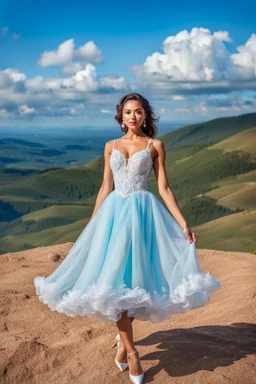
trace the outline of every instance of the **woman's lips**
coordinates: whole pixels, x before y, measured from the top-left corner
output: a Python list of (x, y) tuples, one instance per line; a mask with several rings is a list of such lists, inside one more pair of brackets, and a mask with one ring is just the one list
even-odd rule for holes
[(130, 122), (130, 124), (135, 125), (137, 123), (135, 122)]

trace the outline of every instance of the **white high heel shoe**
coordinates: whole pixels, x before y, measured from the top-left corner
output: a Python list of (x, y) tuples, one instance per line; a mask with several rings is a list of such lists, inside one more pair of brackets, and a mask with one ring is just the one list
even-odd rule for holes
[[(135, 384), (141, 384), (143, 380), (144, 377), (144, 373), (143, 373), (139, 375), (134, 375), (130, 374), (130, 373), (129, 371), (129, 376), (132, 383)], [(127, 353), (127, 357), (128, 356), (132, 355), (136, 353), (138, 354), (138, 352), (136, 348), (135, 351), (130, 353)]]
[(112, 346), (113, 349), (117, 344), (119, 340), (120, 342), (120, 337), (119, 333), (118, 333), (115, 338), (115, 341), (113, 345)]
[[(115, 362), (118, 367), (122, 372), (128, 367), (128, 363), (119, 362), (115, 357)], [(112, 346), (112, 348), (114, 348), (116, 344), (117, 346), (117, 353), (116, 357), (118, 355), (119, 351), (120, 340), (120, 336), (118, 333), (115, 338), (115, 342)]]

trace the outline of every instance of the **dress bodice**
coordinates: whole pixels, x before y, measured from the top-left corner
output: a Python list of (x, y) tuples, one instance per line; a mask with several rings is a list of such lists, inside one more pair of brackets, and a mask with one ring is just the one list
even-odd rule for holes
[(140, 150), (134, 153), (128, 160), (128, 164), (126, 164), (126, 158), (120, 150), (115, 148), (116, 140), (114, 142), (113, 149), (110, 158), (110, 166), (112, 170), (114, 181), (115, 190), (123, 196), (126, 197), (131, 194), (135, 192), (148, 190), (148, 179), (152, 170), (153, 166), (153, 161), (151, 156), (150, 145), (152, 138), (148, 142), (147, 148)]

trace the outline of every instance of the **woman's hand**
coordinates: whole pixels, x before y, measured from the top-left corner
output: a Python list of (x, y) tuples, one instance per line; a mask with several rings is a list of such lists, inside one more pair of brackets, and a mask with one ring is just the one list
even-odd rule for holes
[(190, 243), (191, 244), (194, 240), (195, 244), (198, 240), (197, 235), (197, 233), (193, 231), (192, 230), (189, 226), (185, 226), (183, 229), (184, 232), (188, 239)]

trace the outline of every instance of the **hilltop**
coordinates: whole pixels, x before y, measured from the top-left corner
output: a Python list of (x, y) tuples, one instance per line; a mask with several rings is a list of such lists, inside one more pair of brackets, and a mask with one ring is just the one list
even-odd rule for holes
[[(32, 280), (38, 275), (48, 275), (59, 265), (72, 246), (72, 242), (59, 245), (36, 248), (15, 253), (8, 253), (1, 256), (0, 260), (1, 338), (0, 361), (0, 384), (25, 384), (32, 383), (43, 384), (47, 383), (66, 384), (74, 383), (81, 384), (122, 384), (129, 382), (128, 371), (120, 373), (114, 363), (116, 349), (110, 348), (117, 332), (113, 324), (103, 324), (94, 319), (80, 317), (70, 318), (62, 314), (52, 311), (37, 298)], [(255, 256), (247, 253), (217, 251), (213, 250), (199, 249), (198, 254), (202, 271), (209, 271), (221, 284), (221, 289), (214, 293), (209, 301), (203, 307), (192, 310), (184, 314), (174, 314), (170, 319), (160, 323), (140, 322), (135, 320), (133, 324), (135, 344), (139, 351), (147, 382), (178, 384), (205, 383), (224, 384), (247, 384), (255, 383), (256, 371), (256, 361), (255, 348), (256, 342), (255, 321), (256, 315)]]

